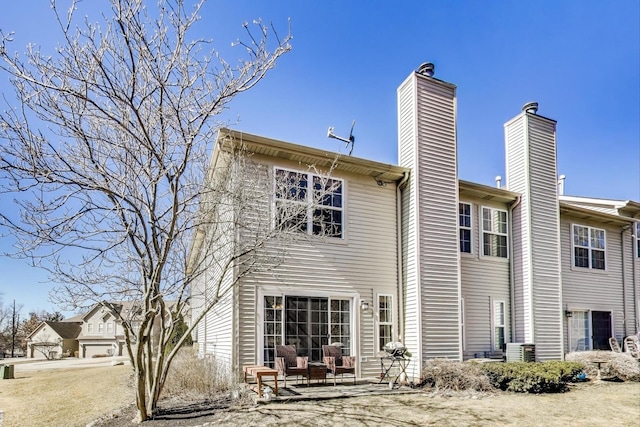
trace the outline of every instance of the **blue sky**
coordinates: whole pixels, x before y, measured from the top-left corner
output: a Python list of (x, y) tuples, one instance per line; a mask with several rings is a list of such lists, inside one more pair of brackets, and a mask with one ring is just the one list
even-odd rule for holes
[[(229, 44), (243, 35), (242, 22), (259, 18), (274, 25), (285, 35), (290, 16), (293, 48), (259, 86), (235, 99), (222, 119), (236, 122), (233, 128), (269, 137), (331, 150), (345, 150), (339, 141), (326, 139), (327, 126), (335, 126), (335, 134), (347, 136), (352, 120), (356, 119), (354, 155), (388, 163), (397, 163), (396, 87), (422, 62), (430, 61), (436, 64), (436, 77), (457, 85), (459, 178), (493, 186), (495, 175), (504, 175), (503, 123), (520, 112), (522, 105), (529, 101), (539, 101), (539, 114), (557, 120), (558, 172), (567, 176), (565, 194), (640, 201), (640, 2), (634, 0), (592, 1), (361, 1), (264, 1), (222, 0), (205, 3), (196, 35), (214, 39), (214, 44), (230, 61), (241, 52)], [(47, 0), (29, 3), (7, 2), (0, 17), (0, 30), (16, 32), (14, 47), (20, 53), (30, 41), (51, 52), (58, 38)], [(0, 257), (0, 297), (6, 303), (15, 299), (27, 309), (56, 309), (48, 302), (46, 276), (21, 262)], [(105, 1), (84, 1), (78, 10), (90, 17), (106, 5)], [(0, 93), (9, 93), (5, 77), (0, 78)], [(12, 242), (0, 240), (0, 251), (6, 251)]]

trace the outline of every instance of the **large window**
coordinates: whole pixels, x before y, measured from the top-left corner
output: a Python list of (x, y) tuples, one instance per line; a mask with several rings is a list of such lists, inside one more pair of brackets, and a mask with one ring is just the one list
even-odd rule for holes
[(483, 219), (482, 223), (483, 235), (483, 255), (488, 256), (507, 258), (507, 213), (505, 210), (483, 207), (482, 210)]
[(276, 169), (275, 189), (276, 205), (276, 225), (288, 231), (296, 231), (310, 234), (335, 237), (343, 237), (343, 184), (341, 180), (323, 177), (309, 173)]
[(573, 233), (573, 246), (574, 266), (578, 267), (603, 270), (605, 269), (605, 230), (585, 226), (573, 225), (572, 231)]
[(393, 316), (392, 295), (378, 295), (378, 308), (379, 330), (379, 346), (378, 350), (383, 350), (383, 347), (388, 343), (393, 341), (393, 337), (392, 333), (393, 327)]
[(493, 308), (493, 333), (494, 343), (493, 347), (494, 351), (502, 351), (505, 340), (505, 301), (494, 301)]
[(471, 239), (472, 231), (471, 226), (472, 222), (471, 213), (471, 205), (467, 203), (459, 203), (459, 244), (460, 252), (467, 253), (472, 253), (471, 247), (472, 249)]

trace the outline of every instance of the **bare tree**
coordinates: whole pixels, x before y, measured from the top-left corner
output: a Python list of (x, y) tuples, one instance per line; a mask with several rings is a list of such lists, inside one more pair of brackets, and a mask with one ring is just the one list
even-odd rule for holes
[[(51, 4), (64, 41), (51, 56), (30, 45), (23, 57), (10, 52), (11, 34), (0, 33), (0, 72), (11, 79), (16, 101), (5, 98), (8, 108), (0, 114), (0, 191), (15, 194), (21, 217), (0, 213), (1, 222), (17, 240), (20, 254), (48, 271), (61, 286), (55, 294), (66, 308), (81, 308), (100, 301), (123, 322), (128, 351), (135, 373), (138, 422), (154, 414), (172, 358), (198, 321), (194, 322), (170, 352), (164, 353), (177, 321), (186, 309), (192, 284), (212, 261), (206, 257), (187, 268), (187, 255), (198, 230), (207, 229), (211, 245), (225, 250), (224, 267), (240, 260), (248, 271), (270, 260), (264, 249), (276, 232), (257, 233), (252, 243), (237, 246), (210, 230), (218, 219), (233, 220), (240, 198), (232, 191), (239, 188), (251, 162), (238, 149), (224, 151), (233, 157), (215, 172), (224, 182), (204, 179), (218, 123), (217, 118), (231, 99), (255, 86), (289, 49), (290, 36), (279, 38), (274, 28), (257, 21), (244, 25), (246, 39), (234, 43), (245, 52), (239, 62), (232, 64), (221, 58), (207, 40), (189, 38), (202, 3), (188, 13), (183, 0), (161, 0), (156, 8), (146, 10), (142, 0), (111, 0), (112, 16), (103, 16), (101, 22), (77, 21), (75, 1), (67, 14), (59, 11), (54, 0)], [(247, 198), (257, 196), (243, 192), (247, 214), (258, 213)], [(215, 298), (200, 306), (200, 318), (213, 306)], [(131, 301), (128, 310), (107, 302)]]

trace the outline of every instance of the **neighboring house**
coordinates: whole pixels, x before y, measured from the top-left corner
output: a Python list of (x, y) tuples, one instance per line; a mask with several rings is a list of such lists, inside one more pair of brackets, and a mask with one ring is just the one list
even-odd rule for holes
[[(27, 339), (27, 356), (33, 358), (44, 358), (49, 351), (55, 351), (56, 356), (76, 356), (82, 358), (98, 356), (121, 356), (126, 354), (124, 334), (121, 323), (116, 314), (121, 313), (127, 318), (135, 318), (135, 306), (129, 302), (121, 302), (119, 303), (103, 303), (96, 304), (86, 313), (58, 322), (44, 321), (38, 327)], [(135, 319), (131, 322), (135, 326)]]
[[(113, 303), (97, 304), (85, 314), (82, 317), (82, 328), (80, 333), (77, 338), (80, 352), (78, 357), (92, 357), (96, 355), (112, 355), (121, 356), (126, 354), (124, 333), (122, 325), (117, 316), (123, 310), (132, 310), (132, 304), (127, 302)], [(125, 318), (129, 317), (126, 313)]]
[(48, 359), (60, 357), (64, 355), (73, 356), (78, 349), (78, 344), (77, 337), (80, 332), (82, 326), (82, 322), (72, 321), (57, 322), (51, 321), (43, 321), (27, 338), (27, 357), (32, 358), (46, 358)]
[[(192, 289), (194, 303), (219, 279), (229, 286), (237, 280), (237, 284), (197, 326), (199, 354), (214, 353), (236, 370), (247, 364), (273, 364), (275, 344), (296, 344), (299, 354), (321, 361), (321, 345), (340, 341), (346, 353), (358, 356), (357, 375), (376, 376), (380, 369), (379, 352), (387, 341), (402, 341), (413, 355), (408, 374), (419, 377), (421, 361), (436, 357), (464, 360), (480, 357), (502, 357), (505, 343), (535, 343), (536, 360), (560, 360), (570, 351), (608, 348), (607, 338), (636, 334), (640, 315), (640, 202), (597, 199), (561, 195), (564, 183), (557, 172), (555, 121), (537, 114), (537, 104), (531, 103), (504, 125), (506, 153), (506, 186), (499, 180), (496, 187), (459, 180), (457, 166), (456, 87), (425, 72), (414, 72), (398, 87), (398, 166), (340, 155), (330, 177), (339, 183), (330, 203), (320, 208), (332, 210), (334, 236), (314, 240), (314, 224), (302, 224), (300, 231), (309, 234), (308, 243), (292, 246), (282, 264), (273, 271), (238, 276), (239, 268), (230, 268), (222, 278), (219, 271), (211, 268)], [(251, 154), (259, 173), (272, 177), (292, 172), (312, 183), (313, 174), (307, 165), (328, 169), (337, 154), (222, 128), (217, 138), (211, 167), (214, 171), (231, 147), (241, 146)], [(287, 202), (274, 193), (263, 200), (274, 225), (279, 203)], [(190, 261), (217, 255), (199, 253), (205, 245), (194, 244)], [(199, 315), (200, 304), (194, 304), (193, 316)], [(233, 233), (240, 245), (244, 234)]]

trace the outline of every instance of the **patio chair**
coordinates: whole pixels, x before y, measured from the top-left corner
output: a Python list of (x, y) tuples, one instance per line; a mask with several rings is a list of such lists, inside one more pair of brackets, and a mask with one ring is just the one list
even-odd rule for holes
[(336, 385), (336, 375), (341, 375), (342, 380), (345, 373), (353, 375), (354, 383), (356, 383), (355, 364), (356, 357), (352, 356), (346, 356), (342, 355), (342, 350), (340, 346), (332, 345), (322, 345), (323, 355), (323, 363), (326, 364), (328, 370), (333, 374), (334, 386)]
[(297, 353), (295, 345), (275, 345), (275, 365), (279, 375), (282, 375), (284, 380), (284, 387), (286, 387), (286, 382), (287, 376), (296, 376), (296, 382), (299, 376), (304, 376), (307, 374), (308, 366), (308, 357), (297, 356)]
[(640, 359), (640, 345), (636, 336), (629, 336), (624, 339), (624, 348), (625, 352), (629, 353), (631, 356), (637, 359)]
[(609, 340), (609, 344), (612, 351), (617, 353), (621, 353), (621, 349), (619, 344), (616, 338), (614, 337), (610, 337)]

